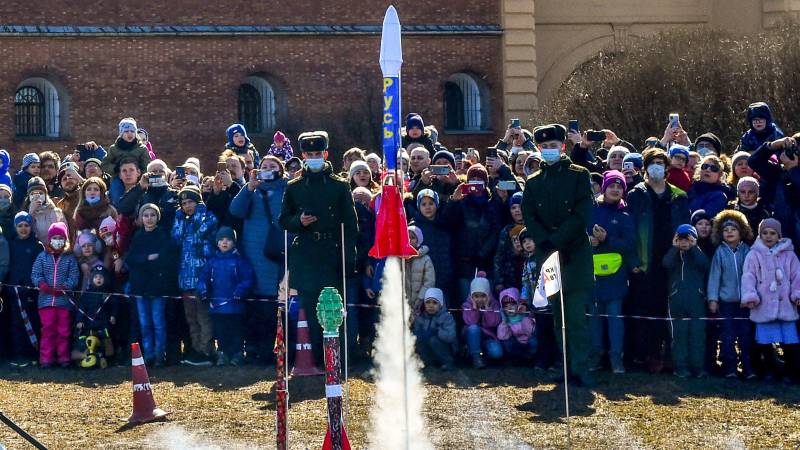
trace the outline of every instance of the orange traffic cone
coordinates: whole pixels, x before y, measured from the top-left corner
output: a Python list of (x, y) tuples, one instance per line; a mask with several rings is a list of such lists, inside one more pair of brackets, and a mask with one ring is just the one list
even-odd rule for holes
[(305, 309), (301, 307), (298, 314), (297, 331), (297, 339), (294, 365), (291, 371), (291, 376), (311, 376), (325, 373), (314, 365), (312, 349)]
[(132, 343), (131, 347), (132, 363), (133, 405), (133, 411), (130, 417), (127, 419), (128, 423), (144, 423), (164, 418), (168, 413), (158, 408), (155, 403), (150, 382), (140, 348), (139, 343)]
[(407, 224), (401, 194), (396, 185), (384, 185), (382, 189), (381, 202), (377, 216), (374, 246), (369, 252), (369, 256), (376, 258), (384, 258), (389, 256), (408, 257), (417, 255), (416, 251), (409, 243)]

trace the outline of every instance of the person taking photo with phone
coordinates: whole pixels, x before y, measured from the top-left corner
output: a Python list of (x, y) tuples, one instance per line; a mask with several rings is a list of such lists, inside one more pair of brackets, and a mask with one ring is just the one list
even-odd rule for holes
[(271, 300), (266, 302), (260, 301), (244, 302), (245, 316), (244, 326), (248, 362), (268, 364), (274, 360), (271, 348), (275, 338), (278, 284), (283, 275), (283, 258), (268, 252), (269, 243), (276, 244), (281, 251), (284, 246), (284, 233), (278, 222), (281, 209), (281, 204), (288, 183), (282, 161), (276, 156), (268, 155), (263, 157), (258, 170), (252, 170), (247, 184), (238, 192), (230, 203), (229, 214), (242, 222), (242, 237), (239, 247), (244, 256), (257, 273), (253, 293), (257, 298)]

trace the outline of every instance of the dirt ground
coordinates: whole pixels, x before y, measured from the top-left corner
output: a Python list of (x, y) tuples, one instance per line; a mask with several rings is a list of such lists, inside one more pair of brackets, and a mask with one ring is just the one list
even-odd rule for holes
[[(131, 413), (130, 368), (116, 367), (97, 371), (27, 369), (16, 371), (0, 368), (0, 410), (52, 449), (190, 449), (274, 449), (274, 371), (254, 368), (193, 368), (177, 367), (149, 370), (158, 406), (170, 412), (169, 421), (127, 428), (122, 420)], [(712, 379), (682, 381), (668, 375), (654, 376), (636, 373), (619, 376), (600, 374), (597, 389), (571, 388), (571, 443), (573, 448), (796, 448), (800, 442), (800, 388), (782, 385)], [(440, 449), (493, 449), (566, 448), (567, 442), (562, 385), (546, 382), (552, 375), (526, 368), (502, 367), (479, 371), (425, 372), (427, 396), (424, 410), (432, 442)], [(290, 445), (292, 449), (321, 448), (326, 426), (323, 377), (296, 378), (290, 381)], [(354, 450), (366, 448), (373, 383), (351, 376), (348, 430)], [(0, 424), (0, 441), (10, 449), (31, 448), (10, 430)]]

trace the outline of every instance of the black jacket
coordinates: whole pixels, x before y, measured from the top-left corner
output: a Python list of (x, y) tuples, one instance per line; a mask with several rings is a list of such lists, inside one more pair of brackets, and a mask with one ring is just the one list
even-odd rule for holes
[[(178, 250), (171, 238), (169, 232), (160, 224), (155, 230), (149, 232), (142, 228), (136, 231), (130, 244), (128, 252), (125, 258), (125, 262), (129, 270), (130, 294), (138, 296), (162, 296), (175, 294), (177, 286), (178, 267), (179, 259)], [(158, 258), (152, 262), (147, 259), (150, 254), (159, 254)]]
[(413, 218), (412, 224), (416, 226), (422, 231), (423, 237), (423, 244), (429, 248), (428, 256), (431, 258), (434, 268), (436, 276), (436, 286), (439, 288), (446, 287), (453, 281), (453, 255), (451, 237), (452, 223), (449, 223), (449, 219), (447, 209), (453, 210), (452, 206), (440, 204), (440, 209), (433, 221), (424, 217), (421, 213), (417, 212)]
[(159, 224), (166, 229), (171, 229), (175, 218), (175, 212), (179, 206), (178, 197), (176, 191), (166, 186), (158, 187), (149, 187), (146, 191), (137, 183), (134, 187), (125, 193), (118, 202), (119, 206), (117, 209), (120, 214), (134, 218), (138, 216), (138, 212), (140, 207), (145, 204), (150, 203), (156, 204), (161, 211), (161, 219)]
[(496, 210), (495, 203), (484, 194), (479, 197), (467, 196), (459, 201), (450, 201), (447, 206), (452, 208), (453, 219), (455, 223), (454, 234), (456, 241), (454, 245), (454, 260), (458, 271), (457, 276), (461, 278), (472, 279), (475, 275), (475, 268), (485, 271), (490, 279), (493, 272), (493, 259), (501, 226), (500, 221), (500, 212)]
[(18, 237), (13, 238), (9, 243), (9, 250), (11, 263), (6, 278), (7, 284), (31, 286), (31, 273), (34, 262), (43, 249), (42, 246), (32, 234), (28, 238), (23, 240)]

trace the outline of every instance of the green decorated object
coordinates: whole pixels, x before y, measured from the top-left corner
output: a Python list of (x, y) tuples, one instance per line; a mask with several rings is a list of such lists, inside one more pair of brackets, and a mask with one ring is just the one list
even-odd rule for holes
[(339, 336), (339, 328), (342, 324), (343, 320), (343, 303), (342, 298), (337, 289), (330, 287), (324, 287), (320, 294), (317, 307), (317, 318), (324, 332), (324, 336)]

